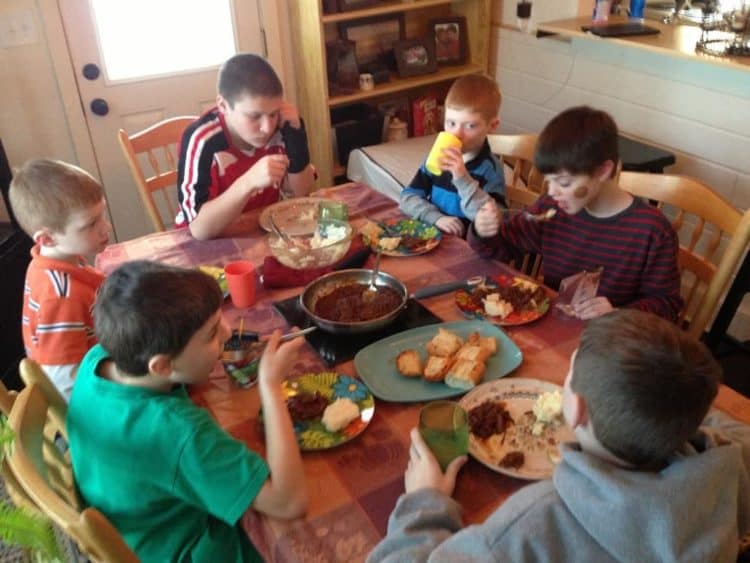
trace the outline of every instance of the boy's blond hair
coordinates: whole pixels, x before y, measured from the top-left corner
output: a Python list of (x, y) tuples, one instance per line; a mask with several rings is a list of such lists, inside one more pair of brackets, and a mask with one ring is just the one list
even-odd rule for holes
[(473, 74), (458, 78), (449, 89), (445, 101), (445, 108), (474, 111), (481, 114), (485, 120), (489, 121), (498, 116), (502, 97), (500, 90), (496, 82), (488, 76), (480, 74)]
[(102, 188), (98, 181), (87, 172), (77, 166), (57, 160), (40, 158), (27, 161), (15, 174), (10, 186), (9, 195), (11, 206), (20, 226), (31, 238), (40, 228), (47, 228), (54, 232), (63, 232), (72, 213), (100, 203), (104, 196)]

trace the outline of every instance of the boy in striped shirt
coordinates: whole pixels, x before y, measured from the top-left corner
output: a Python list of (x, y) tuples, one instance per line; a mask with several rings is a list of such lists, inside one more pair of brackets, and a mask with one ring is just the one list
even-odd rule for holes
[(225, 62), (219, 71), (217, 105), (202, 115), (184, 131), (180, 145), (178, 168), (178, 199), (180, 209), (175, 220), (176, 227), (188, 226), (193, 236), (198, 239), (216, 238), (245, 211), (260, 208), (278, 201), (281, 191), (294, 196), (306, 196), (314, 183), (314, 172), (311, 165), (304, 124), (296, 108), (284, 100), (282, 84), (270, 64), (260, 56), (245, 53), (236, 55)]
[(461, 146), (443, 148), (439, 162), (440, 172), (436, 174), (428, 169), (427, 161), (423, 162), (409, 185), (404, 188), (400, 195), (400, 208), (405, 214), (435, 226), (445, 233), (463, 237), (479, 209), (485, 205), (506, 207), (504, 173), (499, 159), (492, 153), (486, 136), (495, 130), (499, 123), (498, 114), (501, 102), (501, 93), (495, 81), (488, 76), (476, 74), (461, 77), (454, 82), (446, 95), (445, 104), (444, 130), (461, 140)]
[(11, 205), (20, 225), (35, 243), (31, 251), (32, 259), (27, 270), (23, 298), (22, 331), (27, 356), (40, 364), (49, 378), (65, 399), (69, 399), (78, 365), (89, 348), (96, 342), (91, 311), (97, 291), (104, 278), (103, 274), (88, 266), (84, 257), (100, 252), (108, 243), (111, 226), (106, 214), (106, 203), (101, 186), (90, 174), (75, 166), (60, 161), (45, 159), (34, 159), (25, 163), (12, 180), (9, 194)]
[(683, 304), (680, 294), (680, 275), (677, 262), (678, 239), (669, 222), (660, 210), (620, 189), (617, 183), (618, 157), (617, 125), (607, 113), (584, 106), (568, 109), (553, 118), (539, 136), (535, 156), (535, 167), (546, 176), (548, 191), (529, 207), (530, 214), (543, 214), (552, 208), (558, 212), (547, 221), (530, 220), (528, 214), (519, 214), (504, 222), (495, 206), (485, 206), (477, 214), (469, 239), (471, 244), (482, 253), (506, 261), (521, 252), (539, 253), (543, 256), (544, 282), (556, 290), (564, 278), (580, 272), (603, 268), (597, 296), (572, 304), (576, 315), (582, 319), (596, 318), (620, 307), (639, 309), (675, 321)]

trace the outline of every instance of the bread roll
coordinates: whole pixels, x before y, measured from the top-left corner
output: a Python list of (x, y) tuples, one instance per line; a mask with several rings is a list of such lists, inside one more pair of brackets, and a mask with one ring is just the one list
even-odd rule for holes
[(456, 334), (441, 327), (438, 327), (438, 333), (424, 346), (429, 355), (445, 357), (451, 356), (456, 353), (463, 343), (463, 340)]
[(423, 376), (426, 381), (435, 382), (442, 381), (453, 363), (453, 359), (451, 357), (429, 356), (425, 366)]
[(460, 359), (452, 365), (445, 378), (445, 382), (448, 386), (464, 390), (471, 389), (481, 381), (486, 370), (484, 363), (470, 360)]
[(419, 352), (413, 349), (408, 349), (400, 352), (396, 359), (396, 365), (398, 372), (407, 377), (417, 377), (422, 375), (423, 369), (422, 361)]
[(360, 416), (360, 412), (358, 406), (348, 398), (338, 398), (332, 403), (328, 405), (323, 413), (322, 420), (323, 424), (329, 432), (336, 432), (344, 428), (353, 420)]

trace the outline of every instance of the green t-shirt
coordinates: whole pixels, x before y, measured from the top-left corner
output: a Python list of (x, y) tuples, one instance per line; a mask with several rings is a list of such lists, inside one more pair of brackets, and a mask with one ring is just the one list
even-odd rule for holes
[(143, 562), (189, 561), (230, 563), (262, 560), (241, 527), (239, 519), (252, 502), (269, 475), (268, 467), (262, 458), (222, 430), (205, 410), (193, 405), (183, 386), (166, 393), (118, 384), (95, 375), (98, 365), (109, 356), (99, 344), (89, 351), (80, 364), (68, 410), (67, 426), (71, 456), (77, 485), (86, 504), (96, 507), (108, 517)]

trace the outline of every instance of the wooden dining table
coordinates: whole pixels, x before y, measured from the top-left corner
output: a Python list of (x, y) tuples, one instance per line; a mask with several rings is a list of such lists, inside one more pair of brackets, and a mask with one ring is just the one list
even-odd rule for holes
[[(242, 523), (256, 546), (267, 561), (362, 561), (386, 532), (388, 517), (403, 489), (403, 475), (408, 460), (409, 430), (416, 425), (421, 403), (376, 401), (374, 416), (365, 431), (354, 439), (332, 449), (303, 453), (303, 463), (311, 501), (306, 517), (286, 522), (248, 512)], [(226, 238), (204, 241), (195, 240), (186, 229), (157, 233), (107, 247), (97, 258), (96, 265), (107, 273), (126, 260), (147, 259), (187, 267), (203, 265), (223, 266), (226, 262), (240, 258), (252, 261), (260, 273), (269, 250), (256, 213), (243, 216)], [(566, 318), (552, 307), (548, 313), (531, 324), (504, 328), (507, 335), (516, 343), (524, 355), (521, 365), (507, 377), (532, 378), (562, 384), (568, 369), (570, 355), (576, 347), (584, 323)], [(507, 265), (478, 256), (461, 237), (443, 236), (439, 246), (427, 254), (405, 257), (382, 257), (381, 269), (403, 281), (410, 293), (422, 287), (475, 276), (513, 273)], [(192, 388), (191, 395), (196, 404), (207, 409), (222, 428), (263, 456), (265, 451), (263, 432), (258, 419), (260, 404), (257, 387), (241, 388), (217, 364), (207, 384)], [(465, 524), (483, 522), (507, 497), (529, 482), (492, 471), (471, 459), (458, 476), (455, 497), (463, 507)], [(383, 220), (400, 216), (396, 202), (364, 185), (353, 183), (317, 191), (314, 195), (343, 201), (348, 205), (351, 223), (357, 226), (367, 219)], [(227, 298), (222, 310), (227, 320), (235, 328), (241, 315), (245, 326), (264, 335), (276, 328), (290, 329), (285, 320), (273, 307), (273, 302), (299, 294), (303, 288), (264, 289), (259, 283), (256, 305), (238, 311)], [(304, 347), (290, 377), (330, 370), (357, 377), (352, 360), (329, 368), (309, 345)], [(750, 423), (750, 400), (723, 385), (714, 405), (746, 423)], [(421, 300), (422, 304), (444, 321), (465, 320), (450, 293)]]

